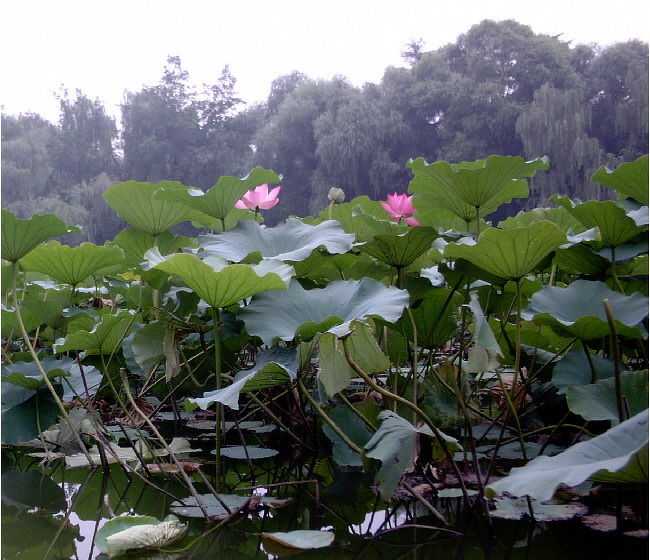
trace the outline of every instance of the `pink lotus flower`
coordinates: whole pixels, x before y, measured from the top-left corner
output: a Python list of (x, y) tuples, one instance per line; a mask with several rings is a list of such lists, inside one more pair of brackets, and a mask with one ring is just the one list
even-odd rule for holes
[(235, 208), (242, 209), (247, 209), (255, 211), (262, 209), (269, 209), (276, 205), (279, 201), (278, 195), (281, 189), (281, 186), (277, 186), (269, 192), (268, 189), (268, 184), (263, 184), (251, 190), (250, 190), (235, 204)]
[(389, 193), (387, 203), (380, 203), (384, 209), (392, 218), (400, 223), (404, 219), (409, 226), (419, 226), (421, 222), (411, 217), (416, 211), (413, 206), (412, 201), (413, 195), (409, 196), (405, 194), (401, 194), (393, 193), (391, 196)]

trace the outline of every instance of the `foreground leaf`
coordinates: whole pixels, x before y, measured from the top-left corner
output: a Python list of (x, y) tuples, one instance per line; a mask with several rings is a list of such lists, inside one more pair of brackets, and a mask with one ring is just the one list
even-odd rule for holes
[(626, 472), (617, 478), (623, 482), (648, 483), (648, 409), (612, 428), (603, 434), (588, 441), (581, 442), (553, 457), (541, 456), (536, 458), (523, 467), (513, 468), (509, 476), (491, 484), (486, 488), (491, 496), (505, 492), (515, 496), (528, 496), (543, 501), (550, 499), (558, 486), (563, 483), (571, 487), (576, 486), (596, 474), (607, 474), (610, 481), (617, 480), (616, 473), (627, 467)]
[(312, 530), (296, 530), (288, 532), (263, 533), (264, 537), (286, 547), (303, 550), (329, 547), (334, 542), (335, 536), (332, 532)]
[(601, 167), (592, 175), (591, 180), (592, 181), (614, 189), (624, 197), (630, 197), (645, 205), (649, 205), (648, 186), (648, 155), (646, 154), (633, 162), (625, 163), (619, 166), (613, 171), (605, 167)]
[(30, 219), (24, 220), (17, 218), (14, 213), (1, 209), (1, 255), (3, 259), (13, 263), (25, 256), (42, 242), (52, 237), (81, 232), (80, 228), (68, 225), (53, 214), (40, 215), (34, 214)]

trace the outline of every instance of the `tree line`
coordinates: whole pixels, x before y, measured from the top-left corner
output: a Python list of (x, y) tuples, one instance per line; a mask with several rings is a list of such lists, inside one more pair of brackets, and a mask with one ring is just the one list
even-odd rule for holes
[(548, 154), (552, 168), (531, 180), (531, 196), (525, 201), (513, 202), (507, 212), (544, 205), (549, 196), (557, 192), (584, 199), (609, 197), (588, 179), (601, 164), (612, 168), (648, 152), (648, 44), (635, 40), (602, 48), (595, 45), (572, 45), (558, 37), (534, 33), (529, 27), (511, 20), (498, 22), (485, 20), (442, 48), (426, 52), (421, 41), (410, 41), (402, 55), (409, 67), (387, 67), (380, 83), (354, 87), (342, 76), (317, 81), (297, 71), (274, 79), (267, 101), (248, 107), (237, 97), (235, 79), (227, 65), (213, 83), (195, 89), (179, 57), (169, 56), (160, 83), (127, 93), (121, 107), (121, 129), (99, 100), (91, 100), (81, 92), (59, 94), (60, 118), (56, 126), (36, 114), (2, 115), (2, 205), (24, 217), (34, 212), (54, 212), (70, 223), (84, 225), (87, 239), (98, 243), (111, 238), (122, 228), (101, 197), (104, 190), (120, 180), (158, 181), (167, 179), (209, 189), (221, 175), (242, 176), (257, 164), (284, 175), (282, 201), (265, 215), (270, 224), (291, 214), (315, 214), (327, 204), (326, 193), (333, 185), (344, 189), (348, 200), (362, 193), (381, 200), (394, 191), (405, 192), (411, 176), (404, 163), (422, 155), (426, 160), (471, 161), (493, 154), (535, 157)]

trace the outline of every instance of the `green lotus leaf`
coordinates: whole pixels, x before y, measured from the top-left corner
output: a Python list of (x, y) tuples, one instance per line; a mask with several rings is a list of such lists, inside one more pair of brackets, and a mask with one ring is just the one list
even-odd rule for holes
[(13, 212), (1, 209), (1, 253), (2, 259), (15, 263), (44, 241), (52, 237), (81, 232), (80, 228), (66, 224), (54, 214), (39, 215), (34, 213), (31, 218), (25, 220), (17, 218)]
[(528, 184), (524, 178), (534, 176), (537, 171), (548, 169), (549, 163), (546, 157), (527, 162), (521, 157), (491, 155), (484, 160), (454, 164), (443, 161), (427, 164), (423, 158), (419, 158), (406, 164), (415, 175), (409, 185), (409, 192), (414, 193), (414, 206), (420, 211), (432, 206), (445, 208), (466, 222), (473, 223), (478, 216), (483, 217), (491, 213), (502, 204), (514, 199), (528, 196)]
[(567, 211), (566, 208), (559, 207), (557, 208), (538, 208), (525, 212), (520, 212), (516, 215), (499, 222), (498, 227), (502, 229), (510, 229), (524, 227), (541, 220), (553, 222), (562, 230), (566, 232), (580, 233), (588, 229), (578, 219)]
[(619, 478), (627, 482), (647, 483), (648, 477), (647, 451), (648, 445), (648, 411), (646, 410), (621, 423), (595, 438), (573, 445), (565, 451), (553, 457), (543, 456), (537, 457), (523, 467), (513, 468), (508, 476), (488, 485), (486, 494), (491, 495), (507, 492), (515, 497), (527, 495), (541, 501), (549, 500), (558, 486), (563, 483), (571, 487), (576, 486), (594, 475), (608, 473), (609, 480), (616, 480), (615, 473), (625, 470), (625, 474)]
[(576, 280), (567, 287), (546, 286), (531, 297), (528, 309), (521, 314), (525, 320), (532, 320), (539, 324), (546, 324), (562, 334), (568, 334), (584, 340), (590, 340), (609, 335), (610, 331), (602, 301), (607, 299), (611, 305), (619, 334), (635, 338), (646, 337), (646, 331), (640, 323), (648, 314), (648, 299), (637, 292), (629, 296), (610, 290), (605, 283), (585, 280)]
[(257, 460), (266, 459), (278, 455), (279, 451), (274, 449), (264, 448), (253, 445), (249, 445), (245, 446), (231, 446), (220, 448), (220, 455), (232, 459), (249, 460)]
[(530, 515), (530, 507), (537, 522), (546, 522), (566, 520), (584, 514), (588, 511), (587, 507), (581, 504), (553, 504), (543, 503), (534, 499), (528, 500), (524, 498), (513, 498), (506, 497), (494, 500), (495, 509), (490, 511), (490, 516), (502, 519), (514, 520), (518, 520), (525, 516)]
[(307, 278), (322, 286), (333, 280), (359, 279), (367, 277), (379, 280), (389, 277), (394, 270), (363, 253), (348, 253), (332, 255), (324, 251), (316, 250), (305, 260), (291, 263), (295, 269), (297, 278)]
[[(3, 305), (1, 307), (1, 333), (3, 337), (10, 338), (15, 338), (16, 336), (20, 336), (20, 328), (14, 307), (8, 308)], [(26, 332), (31, 333), (43, 323), (43, 319), (37, 314), (28, 309), (21, 309), (21, 315)]]
[(274, 347), (266, 350), (258, 356), (256, 366), (249, 370), (240, 371), (230, 385), (224, 388), (204, 393), (203, 397), (197, 398), (188, 398), (187, 400), (205, 410), (213, 403), (218, 402), (234, 410), (239, 410), (239, 394), (255, 390), (259, 390), (283, 384), (296, 379), (298, 366), (295, 349)]
[[(593, 384), (573, 385), (562, 388), (559, 393), (565, 394), (569, 410), (589, 421), (606, 420), (611, 420), (613, 424), (618, 423), (619, 417), (617, 408), (615, 382), (613, 376), (605, 379), (600, 379)], [(630, 414), (634, 415), (646, 409), (648, 405), (648, 370), (641, 371), (625, 371), (620, 374), (621, 388), (621, 393), (626, 403), (626, 408)]]
[(162, 187), (153, 199), (175, 203), (180, 203), (209, 216), (222, 220), (234, 209), (234, 205), (247, 191), (263, 184), (278, 184), (282, 179), (274, 172), (257, 166), (247, 176), (241, 179), (233, 176), (222, 176), (212, 188), (205, 193), (199, 189), (186, 187), (182, 188), (177, 188), (176, 184), (170, 185), (158, 184)]
[(49, 276), (62, 283), (68, 284), (75, 287), (90, 276), (100, 276), (109, 272), (114, 273), (123, 270), (123, 251), (117, 246), (99, 246), (86, 242), (76, 247), (62, 245), (57, 241), (51, 241), (38, 247), (22, 260), (23, 266), (28, 270), (40, 272)]
[(629, 197), (634, 199), (645, 205), (649, 205), (648, 186), (649, 175), (648, 168), (648, 155), (646, 154), (633, 162), (625, 163), (619, 166), (613, 171), (603, 166), (598, 169), (591, 177), (591, 181), (595, 182), (614, 189), (624, 197)]
[(614, 201), (597, 201), (593, 200), (586, 202), (573, 201), (568, 196), (552, 196), (550, 200), (564, 208), (587, 228), (598, 227), (600, 234), (600, 241), (607, 247), (616, 247), (638, 235), (643, 229), (636, 224), (635, 220), (628, 216), (626, 210)]
[(25, 511), (36, 508), (55, 514), (63, 510), (67, 507), (64, 490), (49, 476), (36, 470), (26, 471), (8, 470), (2, 473), (2, 483), (1, 496), (3, 505), (9, 505)]
[[(382, 465), (376, 476), (375, 481), (379, 488), (381, 495), (386, 499), (391, 498), (404, 472), (413, 466), (415, 447), (420, 434), (433, 438), (433, 434), (427, 426), (416, 428), (406, 420), (392, 411), (383, 411), (378, 415), (382, 422), (379, 428), (364, 447), (367, 457), (381, 461)], [(453, 451), (462, 449), (456, 440), (443, 434), (448, 448)]]
[(606, 248), (607, 256), (602, 255), (595, 251), (590, 247), (584, 244), (574, 244), (567, 248), (557, 249), (554, 259), (559, 268), (572, 274), (581, 274), (593, 276), (604, 275), (611, 265), (608, 259), (611, 257), (611, 250)]
[[(4, 385), (1, 392), (2, 408), (0, 425), (3, 444), (13, 445), (30, 441), (39, 435), (44, 430), (54, 424), (60, 413), (58, 406), (47, 388), (42, 388), (35, 391), (27, 388), (17, 386), (9, 383)], [(56, 385), (57, 393), (61, 393), (60, 385)]]
[[(268, 290), (284, 290), (286, 286), (285, 282), (278, 274), (271, 272), (259, 275), (251, 265), (239, 264), (224, 266), (224, 261), (218, 264), (213, 260), (208, 264), (192, 254), (177, 254), (164, 258), (160, 257), (158, 252), (158, 262), (152, 267), (179, 277), (206, 302), (213, 308), (227, 307), (260, 292)], [(150, 250), (145, 256), (152, 256), (154, 252)]]
[[(232, 511), (240, 509), (251, 497), (233, 494), (220, 494), (218, 499), (212, 494), (198, 494), (198, 499), (192, 496), (183, 498), (182, 503), (179, 501), (172, 502), (170, 508), (173, 513), (180, 516), (196, 518), (204, 518), (204, 514), (198, 504), (203, 505), (210, 519), (217, 520), (227, 517)], [(287, 504), (289, 500), (279, 499), (264, 495), (261, 499), (261, 504), (267, 507), (278, 507)], [(229, 511), (224, 508), (222, 502), (228, 507)]]
[(566, 235), (554, 224), (544, 221), (532, 223), (529, 227), (504, 230), (490, 228), (481, 232), (475, 245), (465, 245), (450, 243), (445, 248), (445, 257), (460, 258), (465, 259), (494, 275), (512, 280), (518, 280), (533, 271), (542, 260), (566, 241)]
[(283, 532), (263, 533), (264, 538), (269, 539), (285, 547), (292, 549), (306, 550), (324, 548), (329, 546), (335, 541), (335, 536), (333, 532), (314, 530), (295, 530), (288, 532)]
[(349, 364), (344, 354), (343, 344), (333, 333), (324, 333), (319, 339), (318, 361), (319, 365), (318, 378), (326, 394), (331, 396), (343, 390), (349, 385), (351, 380), (356, 374)]
[[(458, 328), (458, 314), (463, 298), (459, 293), (446, 288), (438, 288), (428, 292), (424, 298), (412, 307), (411, 312), (415, 324), (418, 344), (421, 348), (434, 349), (440, 347), (453, 337)], [(401, 333), (409, 340), (413, 340), (413, 328), (410, 316), (404, 315), (397, 322), (387, 325)]]
[(572, 351), (563, 356), (556, 364), (553, 369), (552, 382), (556, 387), (561, 388), (571, 385), (584, 385), (592, 382), (592, 374), (591, 367), (593, 366), (596, 381), (614, 376), (615, 365), (613, 361), (594, 354), (590, 354), (589, 362), (583, 351)]
[(129, 311), (123, 311), (114, 315), (104, 314), (91, 330), (80, 329), (70, 333), (65, 339), (61, 338), (56, 341), (53, 348), (55, 353), (60, 353), (69, 350), (83, 350), (88, 355), (110, 355), (118, 351), (121, 346), (122, 340), (128, 335), (136, 316)]
[(148, 250), (156, 246), (158, 247), (162, 254), (169, 254), (174, 252), (183, 247), (191, 247), (195, 245), (195, 240), (186, 237), (173, 235), (166, 231), (155, 237), (148, 232), (135, 228), (124, 228), (115, 238), (111, 243), (122, 248), (124, 252), (125, 262), (125, 267), (130, 268), (137, 268), (144, 259), (143, 255)]
[(165, 359), (166, 353), (166, 339), (169, 328), (168, 323), (161, 321), (154, 321), (145, 325), (137, 324), (133, 325), (130, 336), (124, 338), (123, 347), (123, 354), (131, 372), (141, 373), (142, 375), (147, 376)]
[(187, 187), (176, 181), (164, 181), (155, 184), (146, 182), (128, 181), (113, 186), (106, 190), (103, 195), (105, 199), (111, 207), (120, 217), (133, 226), (148, 233), (153, 236), (157, 236), (176, 224), (193, 219), (198, 214), (185, 204), (174, 200), (166, 199), (159, 199), (154, 196), (158, 191), (164, 188), (168, 191), (186, 192)]
[(432, 228), (424, 227), (415, 227), (402, 234), (395, 233), (378, 235), (357, 248), (384, 263), (397, 268), (403, 268), (411, 264), (419, 257), (431, 248), (434, 240), (438, 235)]
[(301, 338), (308, 338), (316, 333), (329, 330), (338, 336), (346, 335), (353, 320), (362, 320), (368, 317), (380, 317), (391, 322), (399, 318), (408, 302), (408, 292), (391, 287), (387, 287), (372, 279), (365, 278), (361, 280), (333, 281), (324, 288), (304, 290), (297, 281), (292, 280), (286, 292), (266, 293), (257, 295), (249, 305), (237, 315), (245, 322), (248, 333), (261, 337), (267, 345), (276, 337), (286, 341), (292, 340), (302, 332)]
[[(11, 364), (2, 364), (2, 375), (0, 379), (3, 383), (10, 383), (14, 385), (32, 390), (36, 390), (46, 385), (45, 382), (35, 362), (18, 362)], [(64, 377), (68, 373), (59, 367), (55, 367), (59, 363), (54, 358), (48, 357), (40, 362), (49, 379), (60, 377)]]
[[(372, 433), (364, 421), (346, 405), (343, 404), (335, 407), (327, 413), (329, 417), (353, 443), (362, 448), (371, 439)], [(340, 466), (353, 466), (358, 467), (362, 466), (362, 460), (358, 453), (354, 452), (327, 423), (323, 422), (322, 429), (324, 433), (332, 443), (332, 459)]]
[(259, 212), (256, 216), (254, 212), (247, 209), (240, 209), (234, 208), (223, 220), (204, 214), (198, 214), (193, 218), (191, 222), (194, 227), (208, 229), (214, 232), (220, 232), (227, 231), (233, 228), (239, 223), (246, 220), (253, 221), (257, 221), (257, 223), (262, 223), (265, 221), (263, 215)]
[(243, 221), (230, 231), (216, 235), (204, 235), (199, 237), (199, 245), (206, 253), (220, 256), (231, 261), (239, 262), (252, 253), (259, 252), (263, 258), (293, 261), (300, 261), (307, 258), (315, 248), (323, 246), (329, 253), (346, 253), (351, 247), (354, 236), (343, 231), (336, 221), (326, 221), (316, 225), (308, 225), (295, 218), (288, 218), (285, 222), (273, 228), (263, 228), (253, 221)]

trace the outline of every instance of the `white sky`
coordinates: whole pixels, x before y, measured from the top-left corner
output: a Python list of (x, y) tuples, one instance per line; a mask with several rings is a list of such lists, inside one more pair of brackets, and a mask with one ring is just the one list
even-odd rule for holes
[(6, 0), (0, 3), (0, 59), (1, 67), (0, 98), (5, 113), (36, 112), (55, 122), (58, 118), (58, 104), (53, 95), (63, 84), (71, 92), (78, 88), (91, 98), (99, 97), (110, 113), (118, 116), (124, 90), (137, 91), (144, 85), (154, 85), (160, 80), (167, 55), (179, 55), (194, 84), (214, 83), (226, 63), (237, 80), (237, 92), (248, 104), (266, 99), (272, 79), (297, 69), (313, 78), (330, 78), (336, 74), (344, 75), (355, 85), (380, 81), (386, 66), (402, 66), (401, 52), (408, 40), (422, 38), (428, 51), (449, 43), (484, 19), (514, 19), (533, 28), (536, 33), (563, 34), (560, 38), (578, 43), (596, 43), (605, 45), (634, 38), (650, 40), (649, 2), (642, 0), (443, 0), (224, 0)]

